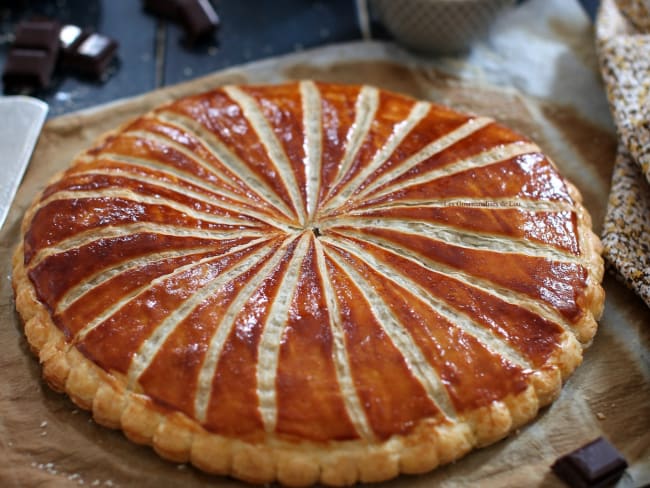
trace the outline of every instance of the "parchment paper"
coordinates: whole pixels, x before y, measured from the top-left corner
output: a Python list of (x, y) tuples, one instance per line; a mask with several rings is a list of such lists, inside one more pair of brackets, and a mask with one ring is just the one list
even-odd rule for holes
[[(615, 138), (610, 125), (588, 120), (578, 105), (558, 104), (545, 99), (525, 96), (514, 90), (461, 81), (417, 61), (392, 45), (372, 43), (348, 45), (335, 46), (244, 66), (129, 100), (50, 120), (46, 125), (25, 178), (0, 237), (0, 481), (6, 487), (55, 486), (245, 486), (237, 481), (205, 475), (190, 466), (173, 464), (160, 459), (150, 448), (134, 445), (120, 433), (95, 424), (88, 413), (78, 409), (65, 396), (53, 392), (40, 380), (40, 366), (28, 349), (14, 306), (10, 280), (11, 256), (20, 236), (20, 218), (36, 192), (57, 172), (65, 168), (73, 156), (107, 130), (169, 99), (228, 83), (266, 83), (298, 78), (310, 78), (342, 82), (367, 83), (493, 117), (534, 139), (580, 189), (599, 233), (603, 216), (615, 150)], [(621, 450), (632, 466), (619, 486), (639, 486), (650, 481), (650, 329), (648, 310), (636, 296), (612, 279), (606, 277), (607, 305), (594, 343), (585, 353), (584, 363), (568, 381), (559, 399), (530, 424), (498, 444), (475, 452), (453, 464), (421, 476), (403, 476), (379, 486), (392, 487), (475, 486), (563, 486), (549, 471), (550, 464), (559, 456), (603, 434)]]

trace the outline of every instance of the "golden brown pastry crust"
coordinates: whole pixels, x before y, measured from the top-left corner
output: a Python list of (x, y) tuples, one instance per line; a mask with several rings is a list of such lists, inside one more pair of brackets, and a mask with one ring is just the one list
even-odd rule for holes
[[(604, 294), (600, 284), (603, 272), (600, 242), (592, 231), (590, 218), (575, 187), (566, 182), (566, 190), (571, 199), (569, 206), (576, 216), (576, 233), (579, 243), (579, 258), (586, 271), (583, 287), (576, 301), (579, 311), (567, 329), (557, 335), (557, 346), (526, 376), (525, 387), (478, 407), (459, 410), (454, 419), (419, 418), (409, 430), (382, 437), (319, 441), (270, 431), (252, 440), (216, 432), (179, 410), (152, 400), (140, 384), (130, 385), (126, 374), (113, 369), (104, 369), (68, 341), (62, 330), (53, 320), (50, 308), (39, 299), (33, 282), (28, 275), (25, 245), (21, 244), (14, 254), (13, 277), (17, 308), (24, 322), (25, 333), (32, 349), (42, 364), (44, 378), (53, 389), (67, 393), (76, 404), (93, 412), (94, 420), (107, 427), (122, 429), (128, 438), (137, 443), (149, 444), (163, 457), (175, 462), (190, 462), (202, 470), (258, 483), (276, 480), (290, 486), (303, 486), (319, 482), (336, 486), (390, 479), (401, 473), (422, 473), (457, 459), (475, 448), (493, 443), (535, 417), (539, 409), (557, 397), (563, 382), (582, 361), (582, 349), (593, 338), (604, 301)], [(91, 150), (78, 159), (77, 168), (96, 160), (120, 134), (135, 127), (131, 123), (109, 135), (98, 144), (99, 150)], [(47, 198), (45, 194), (37, 197), (23, 220), (23, 234), (29, 233), (41, 201)], [(55, 185), (74, 175), (68, 172), (55, 177), (50, 184)], [(251, 88), (249, 94), (264, 96), (265, 87)], [(548, 311), (548, 304), (536, 305), (525, 302), (535, 310)], [(325, 92), (336, 86), (309, 85)], [(331, 260), (346, 269), (344, 259)], [(300, 85), (288, 85), (298, 92)], [(360, 87), (350, 88), (357, 95)]]

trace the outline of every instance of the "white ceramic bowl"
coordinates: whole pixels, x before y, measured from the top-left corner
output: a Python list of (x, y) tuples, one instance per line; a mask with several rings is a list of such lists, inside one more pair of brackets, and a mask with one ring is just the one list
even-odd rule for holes
[(503, 9), (514, 4), (515, 0), (371, 0), (370, 6), (383, 24), (396, 40), (407, 47), (421, 52), (441, 54), (452, 54), (467, 51), (475, 41), (486, 36), (493, 21)]

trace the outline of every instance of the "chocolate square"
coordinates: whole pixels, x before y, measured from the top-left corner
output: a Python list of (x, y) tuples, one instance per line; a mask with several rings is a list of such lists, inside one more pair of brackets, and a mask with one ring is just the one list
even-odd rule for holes
[(25, 49), (38, 49), (47, 51), (56, 56), (59, 49), (59, 33), (62, 27), (58, 22), (50, 20), (35, 20), (31, 21), (23, 21), (18, 24), (15, 31), (15, 38), (13, 43), (13, 47)]
[(180, 18), (186, 31), (189, 42), (193, 42), (201, 38), (205, 38), (215, 32), (220, 23), (219, 18), (211, 3), (207, 0), (178, 0)]
[(89, 34), (76, 25), (66, 25), (61, 28), (59, 35), (59, 40), (61, 48), (65, 51), (70, 51), (76, 48)]
[(580, 488), (597, 488), (609, 486), (620, 479), (628, 464), (619, 452), (605, 439), (600, 437), (588, 444), (560, 458), (551, 467), (557, 476), (573, 487)]
[(85, 32), (78, 35), (75, 40), (68, 48), (64, 49), (63, 65), (79, 73), (98, 78), (102, 77), (113, 60), (118, 48), (118, 44), (114, 39), (98, 33), (89, 33)]
[(5, 91), (20, 91), (24, 89), (38, 89), (47, 87), (49, 85), (56, 60), (54, 54), (45, 50), (13, 48), (9, 52), (4, 68), (2, 77)]

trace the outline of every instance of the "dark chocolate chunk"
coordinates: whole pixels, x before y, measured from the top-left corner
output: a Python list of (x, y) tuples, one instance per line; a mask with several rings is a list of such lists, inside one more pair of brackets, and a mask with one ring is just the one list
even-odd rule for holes
[(2, 78), (5, 91), (12, 92), (45, 88), (49, 85), (56, 60), (55, 55), (45, 50), (13, 48), (9, 52), (4, 68)]
[(79, 32), (76, 36), (72, 35), (77, 32), (72, 30), (70, 32), (71, 43), (63, 49), (62, 64), (67, 68), (69, 68), (79, 73), (96, 78), (102, 78), (115, 57), (118, 47), (118, 43), (113, 39), (101, 34), (95, 33)]
[(78, 47), (80, 43), (88, 37), (89, 33), (84, 31), (79, 27), (75, 25), (66, 25), (61, 28), (59, 36), (59, 40), (61, 48), (65, 51), (71, 52)]
[(209, 0), (177, 0), (179, 7), (179, 14), (187, 35), (189, 41), (193, 42), (201, 38), (204, 38), (214, 33), (220, 22), (217, 14)]
[(154, 15), (172, 20), (178, 20), (179, 10), (179, 4), (178, 0), (143, 0), (144, 9), (148, 12)]
[(628, 464), (619, 452), (605, 439), (600, 437), (588, 444), (558, 459), (551, 467), (557, 476), (566, 482), (569, 486), (579, 488), (594, 487), (598, 488), (612, 485), (620, 479)]
[(49, 52), (56, 56), (59, 49), (59, 34), (62, 26), (57, 22), (50, 20), (33, 20), (31, 21), (23, 21), (18, 24), (16, 28), (13, 47), (25, 49), (31, 49), (44, 50)]

